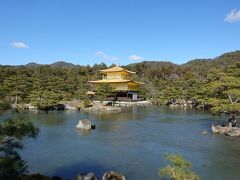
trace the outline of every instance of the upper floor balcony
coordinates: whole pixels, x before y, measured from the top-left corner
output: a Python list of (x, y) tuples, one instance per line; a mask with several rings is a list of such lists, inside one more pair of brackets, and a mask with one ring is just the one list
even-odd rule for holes
[(104, 80), (105, 79), (110, 79), (108, 80), (113, 79), (118, 79), (127, 80), (131, 80), (131, 76), (125, 74), (117, 73), (112, 74), (114, 73), (108, 73), (110, 74), (106, 74), (102, 75), (102, 79)]

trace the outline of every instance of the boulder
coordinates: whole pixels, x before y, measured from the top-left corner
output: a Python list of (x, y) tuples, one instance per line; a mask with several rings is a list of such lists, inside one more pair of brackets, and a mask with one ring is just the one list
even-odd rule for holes
[(228, 136), (240, 136), (240, 128), (232, 128), (225, 134)]
[(224, 134), (228, 136), (236, 136), (240, 137), (240, 128), (238, 127), (224, 126), (225, 127), (221, 126), (218, 126), (220, 125), (216, 126), (212, 125), (212, 132), (215, 134)]
[(2, 140), (0, 141), (3, 143), (7, 143), (12, 141), (16, 139), (12, 136), (4, 136)]
[(91, 172), (87, 173), (83, 173), (79, 175), (75, 176), (74, 180), (97, 180), (97, 178), (95, 174)]
[(212, 132), (215, 134), (226, 134), (229, 130), (230, 127), (229, 126), (225, 126), (223, 127), (219, 125), (217, 126), (212, 125)]
[(112, 171), (108, 171), (110, 172), (106, 172), (103, 176), (102, 180), (126, 180), (125, 176), (121, 173)]
[(86, 119), (83, 120), (79, 120), (79, 122), (76, 126), (76, 128), (80, 129), (87, 130), (95, 129), (95, 125), (91, 123), (92, 122)]
[(68, 104), (65, 105), (65, 110), (77, 110), (77, 108), (72, 106)]
[(38, 108), (30, 104), (23, 104), (22, 107), (22, 109), (25, 109), (28, 110), (26, 109), (33, 110)]

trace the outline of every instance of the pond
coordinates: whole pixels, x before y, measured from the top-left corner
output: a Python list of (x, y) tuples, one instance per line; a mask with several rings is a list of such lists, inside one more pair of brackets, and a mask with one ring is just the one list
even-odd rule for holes
[[(158, 169), (168, 164), (163, 158), (164, 153), (180, 153), (186, 159), (192, 162), (193, 170), (203, 179), (240, 179), (240, 139), (237, 138), (211, 134), (211, 124), (216, 124), (228, 119), (225, 117), (213, 116), (205, 112), (188, 109), (171, 109), (166, 107), (151, 106), (147, 107), (135, 107), (126, 109), (122, 112), (116, 113), (86, 113), (75, 111), (53, 111), (48, 113), (39, 111), (26, 111), (18, 113), (13, 113), (10, 111), (0, 113), (0, 118), (3, 119), (10, 117), (21, 118), (31, 121), (41, 129), (36, 139), (26, 139), (23, 141), (24, 149), (20, 151), (22, 158), (28, 162), (28, 168), (31, 173), (37, 172), (52, 176), (55, 175), (67, 178), (73, 179), (75, 175), (81, 172), (94, 172), (100, 179), (105, 171), (114, 170), (119, 171), (126, 175), (127, 179), (135, 180), (146, 179), (161, 179), (158, 175)], [(75, 127), (79, 120), (86, 118), (96, 124), (96, 129), (90, 133), (79, 131)], [(209, 132), (206, 136), (200, 133), (205, 130)]]

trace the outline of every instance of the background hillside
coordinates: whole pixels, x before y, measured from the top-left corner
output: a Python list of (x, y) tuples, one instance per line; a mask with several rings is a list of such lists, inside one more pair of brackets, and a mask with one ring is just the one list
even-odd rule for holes
[[(186, 68), (191, 68), (191, 70), (197, 73), (207, 72), (208, 71), (213, 68), (226, 68), (230, 65), (240, 61), (240, 52), (238, 49), (237, 51), (231, 52), (226, 53), (217, 57), (213, 59), (195, 59), (191, 60), (186, 63), (179, 65), (173, 63), (169, 61), (144, 61), (136, 63), (129, 64), (125, 66), (123, 66), (127, 68), (137, 72), (144, 68), (149, 69), (158, 69), (158, 71), (164, 71), (165, 69)], [(25, 65), (20, 65), (26, 67), (33, 68), (39, 66), (45, 66), (47, 65), (52, 67), (69, 68), (74, 68), (83, 67), (85, 66), (77, 65), (63, 61), (58, 61), (51, 64), (38, 64), (34, 62), (31, 62)], [(104, 63), (100, 63), (105, 67), (108, 67)], [(96, 67), (99, 65), (97, 64), (96, 64), (92, 67)], [(114, 63), (113, 65), (110, 66), (114, 66)]]
[(142, 68), (154, 69), (163, 70), (171, 68), (171, 69), (180, 68), (191, 68), (192, 71), (198, 74), (205, 73), (207, 73), (210, 69), (215, 68), (219, 68), (224, 69), (237, 62), (240, 62), (240, 51), (236, 51), (232, 52), (226, 53), (213, 59), (197, 59), (191, 60), (184, 64), (180, 65), (175, 64), (171, 62), (165, 61), (145, 61), (137, 63), (127, 65), (126, 67), (137, 72), (138, 71)]

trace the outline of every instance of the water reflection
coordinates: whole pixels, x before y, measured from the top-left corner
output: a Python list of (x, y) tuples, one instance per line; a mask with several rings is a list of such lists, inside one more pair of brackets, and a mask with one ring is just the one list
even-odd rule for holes
[(142, 117), (141, 114), (137, 113), (139, 112), (133, 109), (129, 108), (127, 109), (125, 109), (121, 112), (112, 112), (114, 113), (107, 112), (103, 112), (89, 113), (92, 114), (97, 119), (103, 121), (107, 121), (112, 120), (117, 121), (119, 120), (121, 121), (128, 120), (126, 121), (131, 120), (137, 120), (135, 119), (139, 120), (143, 119), (143, 115)]
[(76, 133), (80, 135), (87, 136), (91, 135), (92, 132), (93, 134), (93, 130), (79, 129), (75, 128)]

